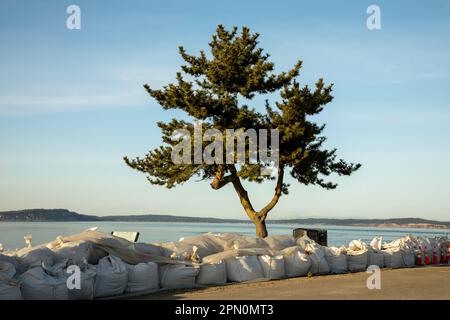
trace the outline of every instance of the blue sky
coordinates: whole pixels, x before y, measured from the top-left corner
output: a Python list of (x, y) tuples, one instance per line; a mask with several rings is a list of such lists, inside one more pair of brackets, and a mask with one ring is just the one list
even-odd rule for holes
[[(0, 1), (0, 210), (31, 208), (67, 208), (83, 213), (104, 215), (109, 214), (165, 213), (169, 214), (245, 218), (232, 186), (216, 191), (211, 190), (207, 183), (193, 182), (171, 190), (149, 185), (143, 175), (126, 167), (122, 160), (123, 155), (138, 156), (159, 145), (161, 136), (155, 122), (181, 116), (180, 112), (164, 111), (142, 90), (143, 82), (158, 88), (172, 80), (181, 63), (176, 47), (183, 45), (191, 54), (205, 49), (217, 24), (246, 26), (261, 34), (260, 44), (270, 55), (279, 71), (288, 69), (299, 59), (303, 60), (300, 83), (312, 84), (320, 77), (334, 84), (334, 100), (318, 119), (327, 124), (328, 147), (338, 147), (340, 157), (364, 164), (353, 177), (338, 179), (339, 189), (329, 191), (299, 185), (292, 181), (290, 195), (282, 198), (271, 214), (270, 218), (325, 217), (418, 217), (450, 220), (450, 171), (450, 107), (448, 98), (450, 90), (450, 1), (325, 1), (318, 3), (311, 1), (229, 1), (225, 2), (199, 1), (74, 1)], [(264, 205), (272, 196), (273, 185), (246, 185), (256, 207)], [(66, 7), (75, 3), (81, 7), (81, 30), (67, 30), (66, 25)], [(381, 30), (367, 30), (367, 6), (377, 4), (381, 9)], [(261, 99), (256, 99), (254, 107), (261, 108)]]

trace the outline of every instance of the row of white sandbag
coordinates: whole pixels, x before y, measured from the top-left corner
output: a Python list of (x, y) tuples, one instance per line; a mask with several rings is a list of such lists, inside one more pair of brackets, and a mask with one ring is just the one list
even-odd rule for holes
[[(130, 265), (123, 262), (119, 257), (108, 256), (101, 259), (97, 266), (87, 264), (81, 267), (80, 289), (68, 289), (68, 279), (70, 274), (67, 270), (67, 264), (60, 262), (51, 267), (39, 266), (32, 267), (16, 278), (14, 277), (16, 272), (13, 265), (7, 262), (0, 262), (0, 299), (26, 299), (35, 300), (48, 299), (52, 300), (81, 299), (88, 299), (117, 296), (124, 293), (147, 292), (153, 289), (164, 288), (191, 288), (201, 285), (212, 285), (223, 284), (229, 281), (241, 282), (265, 278), (275, 279), (285, 277), (284, 261), (283, 256), (253, 256), (235, 257), (224, 262), (192, 266), (182, 264), (168, 265), (163, 265), (158, 269), (158, 265), (152, 262)], [(291, 257), (287, 264), (290, 268), (291, 276), (306, 275), (310, 268), (311, 263), (307, 255), (301, 254), (298, 250), (299, 255)]]
[(133, 265), (126, 264), (119, 257), (108, 256), (101, 259), (97, 265), (78, 265), (80, 277), (77, 278), (76, 271), (66, 261), (58, 263), (50, 267), (44, 265), (32, 267), (22, 274), (16, 276), (16, 271), (13, 265), (7, 262), (0, 262), (0, 300), (9, 299), (46, 300), (91, 299), (119, 295), (125, 293), (142, 292), (159, 288), (158, 269), (157, 264), (152, 262)]
[[(15, 298), (20, 284), (23, 299), (88, 299), (119, 295), (125, 292), (142, 292), (161, 287), (166, 288), (190, 288), (199, 285), (212, 285), (223, 284), (227, 282), (241, 282), (259, 279), (277, 279), (287, 277), (305, 276), (309, 271), (315, 274), (323, 274), (331, 271), (326, 260), (323, 247), (311, 243), (308, 247), (310, 255), (304, 253), (298, 245), (282, 251), (282, 255), (274, 256), (265, 255), (261, 256), (245, 256), (231, 257), (223, 261), (199, 266), (173, 265), (163, 265), (158, 275), (158, 266), (154, 263), (143, 263), (133, 266), (126, 264), (116, 257), (110, 256), (100, 259), (98, 266), (85, 265), (81, 271), (81, 290), (67, 290), (67, 276), (64, 263), (58, 263), (50, 268), (34, 266), (20, 276), (19, 281), (14, 284), (12, 277), (8, 284), (2, 283), (4, 292), (9, 285), (10, 296)], [(347, 268), (345, 256), (340, 254), (341, 260), (337, 258), (333, 259), (332, 267), (335, 272), (345, 272)], [(10, 263), (10, 269), (14, 268)], [(44, 264), (49, 263), (48, 259)]]
[[(81, 290), (75, 289), (69, 290), (67, 284), (68, 275), (66, 270), (67, 264), (59, 263), (50, 268), (36, 266), (31, 268), (20, 276), (17, 282), (11, 275), (7, 281), (0, 281), (0, 299), (12, 298), (16, 300), (19, 296), (25, 299), (89, 299), (121, 295), (126, 292), (145, 292), (153, 289), (164, 288), (190, 288), (200, 285), (216, 285), (228, 282), (242, 282), (263, 279), (278, 279), (288, 277), (304, 276), (308, 274), (344, 273), (348, 271), (365, 271), (368, 265), (377, 265), (381, 267), (392, 267), (396, 268), (414, 265), (414, 254), (411, 259), (409, 252), (395, 251), (343, 251), (343, 249), (323, 247), (315, 243), (310, 243), (306, 247), (304, 252), (298, 245), (281, 251), (281, 255), (245, 256), (230, 257), (224, 261), (196, 266), (189, 266), (181, 264), (161, 266), (158, 273), (158, 265), (152, 262), (133, 265), (125, 264), (119, 257), (110, 256), (100, 259), (98, 266), (84, 265), (81, 270)], [(9, 264), (9, 276), (14, 266)], [(409, 256), (409, 260), (405, 260), (405, 256)]]
[(280, 251), (288, 247), (295, 246), (297, 243), (293, 236), (285, 235), (280, 235), (270, 236), (263, 239), (242, 235), (238, 233), (225, 233), (219, 234), (208, 233), (195, 236), (182, 238), (178, 241), (174, 242), (159, 243), (151, 244), (136, 244), (135, 249), (139, 251), (147, 251), (155, 255), (160, 255), (172, 258), (172, 259), (198, 261), (202, 260), (204, 257), (225, 251), (251, 248), (253, 249), (257, 248)]

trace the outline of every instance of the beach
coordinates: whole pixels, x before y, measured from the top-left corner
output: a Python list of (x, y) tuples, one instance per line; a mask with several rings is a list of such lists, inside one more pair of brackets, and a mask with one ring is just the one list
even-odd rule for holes
[(135, 299), (154, 299), (221, 300), (306, 300), (310, 299), (327, 300), (333, 299), (354, 300), (435, 300), (450, 300), (450, 266), (437, 266), (403, 269), (381, 269), (381, 289), (368, 289), (366, 283), (370, 274), (364, 272), (345, 274), (294, 278), (260, 282), (231, 284), (227, 285), (190, 290), (178, 290), (164, 291), (152, 294), (131, 298)]

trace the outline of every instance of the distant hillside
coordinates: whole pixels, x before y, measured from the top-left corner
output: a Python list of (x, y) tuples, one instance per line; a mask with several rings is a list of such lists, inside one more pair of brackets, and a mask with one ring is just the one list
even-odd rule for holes
[(13, 211), (8, 211), (0, 212), (0, 221), (31, 221), (35, 222), (66, 221), (101, 221), (102, 219), (96, 216), (86, 215), (80, 214), (64, 209), (27, 209), (23, 210)]
[[(64, 209), (25, 209), (27, 210), (9, 211), (0, 212), (0, 221), (32, 221), (36, 222), (67, 221), (97, 221), (138, 222), (180, 222), (203, 223), (252, 223), (248, 220), (228, 219), (214, 218), (192, 217), (165, 215), (135, 215), (105, 216), (101, 217), (92, 215), (84, 215)], [(266, 223), (308, 225), (323, 225), (346, 226), (394, 227), (429, 228), (450, 228), (450, 222), (446, 222), (416, 218), (369, 219), (336, 219), (314, 218), (307, 218), (303, 219), (288, 219), (268, 220)]]

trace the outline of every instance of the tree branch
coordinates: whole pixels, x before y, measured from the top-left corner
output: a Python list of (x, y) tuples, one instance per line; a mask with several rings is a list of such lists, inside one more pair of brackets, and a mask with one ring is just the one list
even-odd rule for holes
[(265, 220), (269, 211), (276, 205), (278, 201), (282, 194), (283, 183), (284, 173), (284, 166), (280, 165), (278, 169), (278, 176), (276, 185), (275, 189), (275, 193), (271, 201), (263, 208), (257, 213), (258, 218), (261, 220)]
[(224, 176), (225, 172), (225, 166), (221, 164), (222, 165), (218, 165), (218, 168), (216, 172), (213, 180), (211, 184), (210, 184), (213, 189), (217, 190), (221, 188), (236, 178), (232, 175)]
[(231, 181), (240, 199), (241, 204), (249, 217), (252, 221), (255, 221), (256, 217), (256, 213), (251, 203), (247, 192), (242, 185), (242, 184), (236, 170), (235, 165), (230, 165), (229, 168), (232, 177), (233, 177)]

